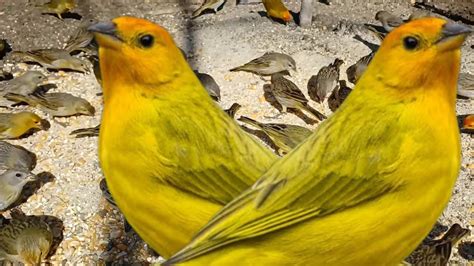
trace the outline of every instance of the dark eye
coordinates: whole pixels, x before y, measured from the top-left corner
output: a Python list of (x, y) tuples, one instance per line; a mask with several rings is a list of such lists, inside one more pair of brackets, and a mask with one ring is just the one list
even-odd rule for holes
[(409, 50), (412, 50), (418, 47), (419, 41), (414, 37), (409, 36), (409, 37), (404, 38), (404, 47)]
[(21, 177), (22, 175), (20, 173), (16, 173), (16, 177)]
[(151, 47), (153, 45), (154, 41), (154, 40), (153, 36), (149, 35), (143, 35), (145, 36), (141, 36), (139, 40), (141, 45), (146, 48)]

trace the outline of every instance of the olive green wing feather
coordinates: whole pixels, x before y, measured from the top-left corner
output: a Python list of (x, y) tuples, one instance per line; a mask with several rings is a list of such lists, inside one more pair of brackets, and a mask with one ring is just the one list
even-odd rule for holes
[[(288, 227), (309, 219), (316, 219), (375, 200), (399, 188), (399, 184), (388, 181), (386, 177), (394, 171), (400, 162), (398, 158), (402, 134), (389, 134), (394, 128), (375, 125), (373, 128), (358, 129), (370, 131), (371, 135), (357, 141), (337, 142), (343, 133), (349, 141), (356, 128), (345, 131), (339, 125), (334, 127), (335, 123), (350, 123), (352, 119), (361, 119), (356, 113), (354, 116), (338, 121), (333, 119), (324, 124), (308, 139), (289, 154), (276, 163), (250, 188), (224, 207), (195, 237), (189, 245), (170, 259), (165, 265), (185, 261), (225, 245), (238, 241), (255, 237)], [(374, 136), (387, 145), (387, 149), (378, 149), (374, 140)], [(351, 154), (357, 152), (358, 156)], [(365, 151), (360, 153), (360, 148)]]
[[(163, 164), (165, 174), (160, 175), (163, 181), (184, 191), (215, 202), (221, 204), (226, 204), (254, 183), (257, 178), (273, 164), (277, 157), (272, 152), (241, 129), (236, 122), (215, 105), (216, 112), (202, 115), (202, 119), (211, 119), (215, 127), (195, 131), (198, 133), (186, 135), (190, 128), (197, 128), (203, 126), (194, 120), (184, 120), (179, 123), (189, 128), (178, 133), (171, 132), (167, 134), (171, 139), (169, 143), (173, 145), (174, 152), (168, 155), (167, 164)], [(221, 136), (214, 139), (201, 134), (207, 130), (216, 131), (216, 136)], [(207, 108), (199, 108), (203, 113)]]

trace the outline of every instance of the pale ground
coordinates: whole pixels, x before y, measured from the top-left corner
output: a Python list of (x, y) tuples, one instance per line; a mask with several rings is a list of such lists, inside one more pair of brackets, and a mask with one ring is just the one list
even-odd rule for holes
[[(287, 26), (275, 23), (257, 13), (264, 10), (262, 5), (240, 6), (233, 9), (224, 7), (217, 15), (209, 14), (190, 21), (179, 11), (181, 7), (171, 1), (162, 1), (158, 4), (146, 1), (103, 1), (94, 4), (84, 1), (77, 12), (82, 15), (90, 15), (99, 20), (107, 20), (119, 15), (131, 15), (148, 18), (162, 25), (172, 33), (178, 43), (189, 55), (191, 64), (200, 71), (211, 74), (221, 87), (222, 99), (220, 104), (226, 108), (236, 101), (243, 106), (236, 116), (246, 115), (262, 121), (283, 122), (307, 126), (301, 119), (292, 114), (286, 114), (277, 120), (266, 118), (277, 115), (278, 111), (263, 100), (263, 81), (250, 73), (232, 73), (227, 70), (270, 51), (283, 52), (293, 56), (297, 63), (298, 71), (290, 78), (306, 93), (306, 81), (322, 67), (338, 57), (345, 61), (341, 73), (341, 78), (345, 79), (345, 69), (370, 51), (365, 45), (352, 37), (362, 27), (356, 26), (367, 22), (376, 24), (373, 18), (376, 10), (387, 9), (406, 18), (413, 9), (407, 1), (334, 1), (332, 6), (315, 3), (316, 14), (313, 28), (302, 29), (293, 25)], [(73, 139), (68, 133), (74, 129), (95, 126), (100, 122), (101, 98), (95, 94), (101, 90), (92, 74), (55, 72), (47, 73), (57, 87), (54, 91), (69, 92), (87, 99), (97, 108), (95, 117), (73, 117), (53, 120), (40, 111), (34, 111), (51, 121), (51, 128), (24, 139), (12, 141), (36, 153), (39, 161), (34, 173), (51, 172), (56, 178), (42, 187), (20, 207), (28, 214), (56, 216), (64, 222), (64, 239), (50, 261), (54, 264), (62, 263), (66, 265), (109, 263), (116, 264), (146, 264), (157, 259), (133, 232), (124, 233), (121, 216), (102, 199), (98, 184), (102, 176), (97, 158), (97, 138)], [(62, 21), (52, 16), (39, 14), (33, 6), (28, 6), (26, 1), (14, 1), (0, 0), (0, 38), (6, 38), (15, 50), (54, 47), (62, 47), (71, 32), (80, 22), (70, 17)], [(440, 220), (443, 225), (450, 225), (456, 222), (472, 230), (474, 193), (473, 185), (474, 143), (472, 136), (462, 134), (463, 158), (461, 172), (450, 203)], [(471, 36), (463, 50), (462, 71), (474, 74), (474, 50), (470, 47), (474, 42)], [(42, 69), (24, 64), (14, 64), (9, 60), (0, 61), (5, 70), (12, 70), (16, 76), (28, 69)], [(474, 113), (473, 100), (458, 100), (458, 114)], [(452, 263), (464, 265), (468, 263), (454, 252)], [(319, 106), (312, 101), (313, 106), (328, 115), (331, 113), (326, 104)], [(377, 44), (377, 40), (365, 32), (360, 32), (362, 38)], [(290, 5), (294, 12), (300, 9), (294, 0)], [(18, 109), (31, 109), (26, 106)], [(338, 30), (332, 31), (339, 24)], [(467, 239), (474, 240), (471, 235)]]

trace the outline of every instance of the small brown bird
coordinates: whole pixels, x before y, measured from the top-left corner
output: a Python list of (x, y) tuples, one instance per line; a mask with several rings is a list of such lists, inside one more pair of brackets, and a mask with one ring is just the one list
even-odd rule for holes
[(21, 58), (21, 60), (28, 62), (35, 62), (39, 64), (48, 69), (63, 70), (71, 70), (80, 72), (84, 73), (89, 71), (86, 63), (82, 60), (75, 57), (71, 56), (67, 50), (61, 49), (52, 48), (50, 49), (40, 49), (28, 51), (18, 51), (12, 52), (12, 55)]
[(33, 153), (20, 146), (13, 145), (9, 143), (4, 141), (0, 141), (0, 169), (13, 169), (31, 171), (35, 167), (36, 161), (36, 155)]
[(99, 58), (97, 55), (92, 55), (88, 57), (89, 61), (91, 62), (93, 66), (93, 70), (94, 76), (95, 76), (97, 81), (100, 85), (102, 84), (102, 80), (100, 67)]
[(323, 103), (325, 99), (327, 94), (331, 92), (337, 85), (339, 78), (339, 68), (344, 62), (336, 57), (335, 61), (327, 66), (322, 67), (319, 71), (317, 75), (313, 75), (309, 80), (307, 85), (308, 93), (309, 97), (313, 100), (319, 103)]
[(236, 113), (237, 113), (238, 110), (242, 107), (241, 105), (237, 103), (233, 103), (229, 108), (224, 110), (224, 112), (225, 112), (232, 118), (234, 118)]
[(18, 199), (22, 191), (25, 184), (36, 179), (36, 176), (28, 171), (16, 169), (8, 169), (2, 168), (0, 171), (0, 211), (6, 210), (8, 207)]
[(64, 48), (66, 50), (70, 53), (76, 51), (82, 51), (86, 52), (90, 51), (85, 47), (89, 46), (93, 39), (93, 34), (87, 30), (88, 27), (93, 24), (97, 23), (98, 22), (94, 19), (86, 19), (79, 25), (71, 35), (69, 39), (68, 39)]
[(428, 10), (422, 9), (415, 9), (411, 14), (407, 20), (410, 21), (421, 18), (434, 16), (434, 14)]
[(7, 260), (13, 262), (17, 262), (29, 265), (40, 265), (43, 260), (45, 259), (49, 252), (53, 242), (53, 234), (50, 227), (41, 217), (35, 216), (27, 216), (23, 214), (20, 215), (11, 213), (12, 218), (7, 225), (0, 227), (0, 259)]
[(405, 22), (403, 20), (387, 11), (383, 11), (378, 11), (376, 14), (375, 19), (379, 21), (387, 32), (391, 31)]
[(95, 113), (95, 108), (86, 100), (82, 98), (74, 96), (70, 94), (66, 93), (53, 93), (39, 94), (39, 93), (27, 95), (24, 95), (9, 93), (4, 96), (7, 100), (18, 102), (16, 103), (24, 102), (32, 106), (40, 106), (41, 110), (45, 112), (54, 117), (64, 117), (76, 115), (82, 115), (93, 116)]
[(375, 54), (375, 52), (373, 52), (361, 58), (353, 65), (349, 67), (346, 71), (347, 77), (349, 82), (355, 84), (362, 75)]
[(95, 137), (99, 136), (100, 124), (99, 125), (89, 128), (85, 128), (77, 129), (71, 132), (70, 135), (75, 135), (76, 138), (89, 137)]
[(457, 94), (461, 96), (473, 99), (474, 97), (474, 75), (467, 73), (460, 73), (459, 76), (458, 87)]
[(353, 90), (347, 86), (345, 80), (339, 80), (339, 85), (335, 88), (331, 94), (328, 99), (328, 105), (331, 111), (335, 112), (347, 97), (350, 93)]
[(463, 228), (458, 224), (454, 224), (440, 239), (424, 241), (406, 260), (413, 265), (433, 265), (442, 266), (447, 265), (451, 254), (452, 247), (463, 237), (470, 232), (470, 230)]
[(102, 195), (107, 201), (108, 202), (115, 207), (117, 207), (117, 206), (109, 190), (107, 185), (106, 180), (105, 178), (102, 178), (99, 184), (99, 187), (102, 193)]
[(304, 127), (296, 125), (283, 124), (277, 123), (262, 123), (245, 116), (242, 116), (236, 120), (249, 124), (263, 131), (275, 144), (279, 149), (278, 153), (282, 155), (287, 153), (312, 134), (312, 131)]
[(55, 14), (61, 19), (63, 19), (62, 14), (72, 11), (76, 6), (76, 4), (74, 0), (51, 0), (47, 3), (38, 6), (42, 8), (42, 13), (49, 14)]
[(192, 18), (195, 18), (199, 16), (203, 12), (206, 10), (210, 9), (214, 10), (215, 13), (217, 13), (218, 9), (225, 1), (226, 0), (204, 0), (204, 3), (196, 10), (192, 13)]
[(45, 122), (37, 115), (33, 113), (29, 112), (20, 112), (18, 113), (0, 113), (0, 139), (14, 139), (18, 138), (31, 131), (37, 129), (41, 130), (46, 128)]
[(36, 71), (28, 71), (20, 76), (12, 80), (7, 81), (0, 84), (0, 106), (4, 107), (8, 107), (16, 102), (10, 101), (3, 97), (5, 95), (8, 93), (15, 93), (25, 95), (32, 93), (37, 89), (38, 85), (46, 80), (46, 76), (40, 72)]
[(289, 73), (289, 69), (290, 70), (296, 71), (296, 63), (294, 59), (290, 56), (285, 54), (272, 52), (269, 52), (241, 66), (232, 69), (229, 71), (244, 71), (253, 73), (259, 75), (264, 76), (268, 76), (273, 74), (282, 72)]
[(308, 101), (298, 87), (294, 83), (287, 79), (281, 74), (277, 73), (272, 75), (271, 78), (272, 91), (275, 98), (281, 105), (283, 109), (282, 111), (284, 114), (287, 110), (287, 108), (292, 108), (304, 110), (314, 115), (317, 119), (322, 120), (327, 118), (327, 117), (315, 109), (308, 105)]
[(215, 80), (211, 75), (205, 73), (201, 73), (196, 70), (194, 71), (196, 75), (201, 82), (203, 86), (211, 97), (212, 98), (217, 101), (220, 101), (221, 96), (220, 93), (220, 88), (216, 81)]

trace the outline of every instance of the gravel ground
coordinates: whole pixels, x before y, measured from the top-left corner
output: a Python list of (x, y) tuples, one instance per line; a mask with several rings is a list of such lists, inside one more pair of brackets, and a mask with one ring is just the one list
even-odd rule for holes
[[(330, 6), (316, 3), (313, 27), (304, 30), (291, 24), (286, 26), (271, 21), (258, 12), (264, 10), (261, 4), (223, 8), (217, 15), (209, 14), (190, 21), (185, 13), (194, 8), (192, 0), (180, 5), (172, 1), (121, 1), (97, 1), (93, 3), (83, 0), (76, 11), (80, 16), (106, 20), (121, 15), (132, 15), (149, 19), (162, 25), (172, 33), (178, 43), (187, 53), (194, 68), (212, 75), (221, 86), (222, 94), (221, 105), (226, 108), (236, 101), (243, 106), (238, 114), (269, 122), (284, 122), (312, 127), (293, 114), (286, 114), (277, 119), (270, 119), (279, 112), (264, 100), (262, 89), (264, 82), (252, 74), (239, 72), (231, 73), (228, 69), (246, 62), (268, 51), (284, 52), (293, 56), (297, 63), (298, 72), (290, 78), (305, 92), (307, 80), (323, 66), (333, 61), (337, 57), (345, 61), (340, 76), (345, 79), (345, 69), (370, 51), (369, 47), (354, 38), (355, 33), (373, 44), (378, 42), (360, 26), (364, 23), (377, 24), (373, 17), (377, 10), (386, 9), (406, 18), (414, 9), (408, 1), (333, 1)], [(48, 74), (50, 82), (57, 86), (53, 91), (68, 92), (89, 100), (97, 110), (95, 117), (77, 117), (53, 119), (40, 111), (29, 107), (15, 108), (34, 111), (51, 121), (51, 128), (24, 139), (11, 141), (36, 153), (39, 161), (34, 173), (48, 172), (54, 176), (20, 207), (26, 214), (51, 215), (62, 220), (64, 227), (63, 240), (49, 261), (53, 264), (75, 265), (80, 264), (87, 265), (109, 263), (118, 264), (147, 264), (159, 258), (132, 232), (125, 232), (121, 215), (100, 196), (99, 183), (102, 176), (97, 158), (97, 138), (76, 139), (68, 135), (72, 130), (85, 127), (93, 127), (99, 123), (101, 110), (100, 88), (93, 75), (67, 72), (47, 72), (39, 67), (14, 62), (7, 56), (0, 63), (4, 70), (12, 71), (16, 77), (28, 69), (36, 69)], [(33, 4), (18, 0), (12, 1), (0, 0), (0, 38), (6, 38), (14, 50), (20, 50), (55, 47), (62, 47), (72, 31), (80, 22), (75, 14), (68, 16), (62, 21), (51, 15), (41, 15)], [(472, 136), (462, 134), (463, 158), (461, 172), (450, 203), (440, 220), (443, 225), (458, 223), (472, 230), (474, 205), (473, 173), (474, 141)], [(474, 42), (472, 36), (463, 49), (462, 71), (474, 74), (474, 51), (471, 47)], [(459, 99), (457, 109), (459, 114), (474, 113), (473, 100)], [(455, 250), (450, 263), (458, 265), (469, 265), (467, 261), (460, 257)], [(331, 113), (326, 103), (321, 106), (312, 102), (312, 106), (328, 115)], [(290, 8), (295, 12), (300, 9), (296, 1), (288, 1)], [(472, 235), (464, 240), (474, 240)]]

